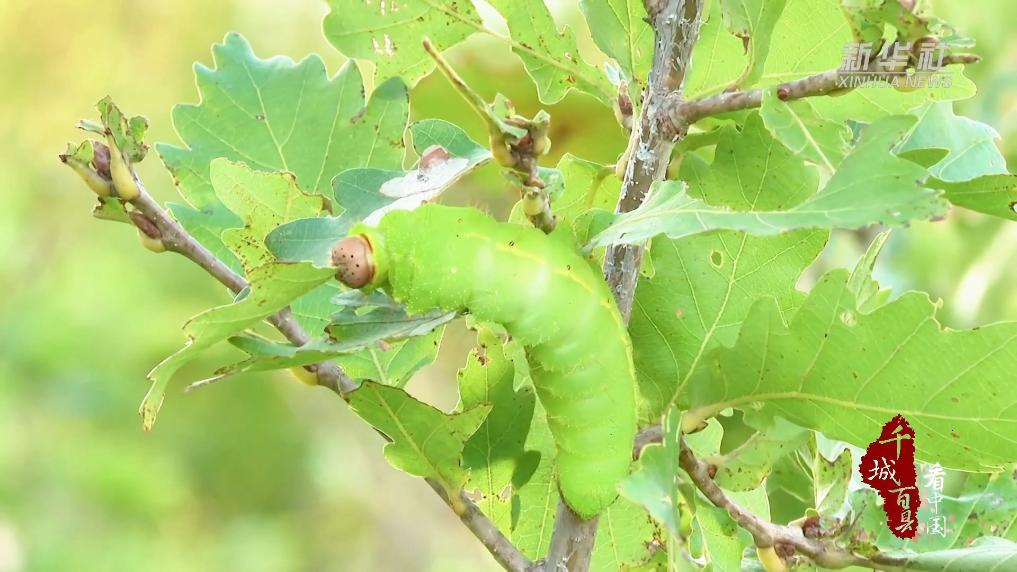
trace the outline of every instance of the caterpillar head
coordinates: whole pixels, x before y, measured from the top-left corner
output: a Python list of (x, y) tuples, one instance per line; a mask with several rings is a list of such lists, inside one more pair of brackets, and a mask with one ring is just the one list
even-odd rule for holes
[(356, 289), (378, 287), (385, 279), (384, 262), (380, 247), (380, 237), (369, 229), (364, 229), (365, 232), (353, 233), (336, 243), (333, 247), (331, 255), (333, 265), (337, 270), (335, 278), (348, 287)]

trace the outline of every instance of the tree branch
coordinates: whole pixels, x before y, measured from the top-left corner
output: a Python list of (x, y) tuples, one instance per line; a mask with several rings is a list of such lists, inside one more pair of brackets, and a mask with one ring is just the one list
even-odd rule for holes
[[(806, 556), (822, 567), (836, 569), (852, 566), (885, 569), (906, 568), (909, 563), (907, 557), (899, 557), (878, 553), (865, 557), (857, 555), (837, 544), (835, 538), (815, 538), (806, 536), (802, 527), (776, 524), (763, 519), (732, 501), (714, 481), (709, 465), (696, 457), (682, 437), (679, 441), (679, 465), (688, 475), (692, 482), (713, 505), (726, 511), (736, 523), (750, 533), (756, 546), (762, 548), (781, 546), (781, 552), (796, 552)], [(661, 425), (654, 425), (638, 433), (634, 441), (633, 455), (637, 459), (647, 445), (661, 442), (663, 438), (663, 429)]]
[[(689, 68), (692, 49), (698, 38), (704, 0), (647, 0), (647, 9), (656, 37), (653, 61), (639, 119), (633, 130), (626, 156), (626, 170), (616, 212), (628, 212), (639, 206), (645, 198), (653, 182), (663, 180), (675, 141), (683, 134), (668, 132), (661, 128), (666, 122), (661, 121), (666, 102), (673, 98), (680, 99), (680, 91)], [(585, 572), (589, 567), (597, 529), (598, 518), (584, 520), (572, 511), (565, 502), (560, 500), (549, 552), (544, 565), (545, 572)], [(628, 321), (630, 314), (644, 246), (611, 246), (607, 252), (604, 265), (604, 274), (624, 319)]]
[[(695, 122), (708, 117), (724, 113), (761, 107), (765, 87), (753, 90), (728, 92), (688, 101), (673, 101), (664, 112), (669, 124), (666, 129), (676, 133), (682, 132)], [(846, 72), (839, 68), (776, 86), (778, 98), (785, 102), (805, 98), (849, 91), (859, 86), (851, 79), (861, 77), (874, 81), (885, 81), (901, 75), (882, 71), (886, 64), (879, 60), (874, 60), (866, 70)], [(974, 63), (978, 61), (978, 57), (968, 54), (944, 56), (943, 65)]]

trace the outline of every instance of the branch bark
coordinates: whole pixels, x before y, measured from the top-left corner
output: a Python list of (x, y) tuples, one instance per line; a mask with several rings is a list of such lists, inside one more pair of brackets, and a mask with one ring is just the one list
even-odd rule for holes
[[(712, 116), (724, 113), (761, 107), (765, 88), (744, 91), (726, 92), (689, 101), (675, 101), (663, 112), (669, 124), (668, 129), (673, 132), (681, 132), (697, 121)], [(878, 60), (874, 60), (867, 69), (854, 72), (845, 72), (840, 69), (835, 69), (776, 86), (777, 94), (782, 101), (791, 101), (808, 97), (827, 95), (834, 92), (846, 92), (858, 87), (849, 80), (853, 77), (863, 76), (875, 80), (888, 80), (893, 78), (895, 74), (882, 71), (884, 64)], [(944, 66), (955, 64), (972, 63), (979, 61), (976, 56), (965, 54), (946, 56), (943, 61)]]
[[(654, 58), (639, 118), (630, 139), (624, 180), (616, 212), (628, 212), (639, 206), (645, 198), (652, 184), (664, 178), (674, 144), (682, 134), (665, 129), (664, 113), (669, 101), (681, 99), (680, 92), (689, 67), (692, 50), (698, 38), (704, 0), (647, 0), (647, 9), (656, 37)], [(598, 523), (597, 517), (586, 521), (575, 514), (567, 504), (560, 500), (549, 552), (544, 564), (544, 572), (584, 572), (589, 569)], [(640, 246), (611, 246), (607, 252), (604, 265), (604, 274), (624, 319), (629, 320), (644, 247)]]

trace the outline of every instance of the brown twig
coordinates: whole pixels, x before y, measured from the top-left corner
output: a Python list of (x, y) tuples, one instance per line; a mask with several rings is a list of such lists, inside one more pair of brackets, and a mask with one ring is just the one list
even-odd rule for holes
[[(730, 112), (761, 107), (765, 88), (744, 91), (725, 92), (715, 95), (687, 101), (674, 101), (664, 112), (668, 130), (677, 133), (687, 129), (690, 125), (704, 118)], [(853, 77), (875, 80), (892, 80), (895, 75), (882, 71), (880, 60), (874, 60), (867, 69), (851, 72), (835, 69), (775, 86), (778, 98), (784, 101), (791, 101), (808, 97), (827, 95), (833, 92), (848, 91), (858, 86), (849, 79)], [(978, 62), (978, 57), (967, 54), (945, 56), (943, 66)]]
[(495, 559), (502, 567), (511, 572), (530, 572), (534, 570), (534, 563), (527, 558), (480, 510), (476, 505), (460, 492), (460, 501), (465, 508), (461, 511), (457, 510), (442, 486), (431, 479), (427, 479), (428, 484), (457, 514), (465, 526), (484, 544)]

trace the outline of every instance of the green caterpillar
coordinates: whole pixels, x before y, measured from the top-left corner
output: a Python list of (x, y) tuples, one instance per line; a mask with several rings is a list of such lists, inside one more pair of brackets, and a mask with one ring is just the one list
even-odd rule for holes
[(509, 334), (526, 348), (533, 381), (556, 443), (559, 489), (564, 499), (578, 515), (589, 518), (605, 509), (617, 496), (617, 484), (628, 472), (636, 427), (635, 382), (630, 343), (624, 322), (604, 281), (595, 269), (570, 247), (529, 226), (498, 222), (474, 209), (429, 204), (412, 211), (394, 211), (384, 215), (376, 229), (359, 224), (332, 251), (338, 279), (353, 288), (382, 288), (413, 313), (436, 309), (467, 311), (480, 319), (503, 325)]

